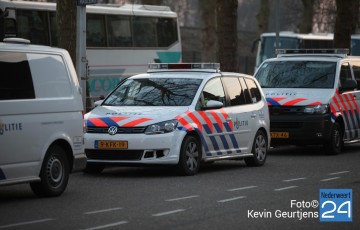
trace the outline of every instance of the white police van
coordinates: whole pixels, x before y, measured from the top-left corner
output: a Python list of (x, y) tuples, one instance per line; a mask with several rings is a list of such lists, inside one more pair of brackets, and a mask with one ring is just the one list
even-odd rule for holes
[(147, 73), (136, 75), (125, 80), (112, 92), (105, 99), (101, 104), (85, 115), (86, 126), (85, 141), (85, 152), (88, 158), (85, 172), (98, 173), (102, 171), (107, 164), (130, 164), (134, 165), (161, 164), (176, 165), (182, 175), (193, 175), (198, 172), (201, 160), (207, 162), (226, 159), (244, 159), (247, 165), (259, 166), (265, 163), (268, 148), (270, 143), (268, 107), (263, 93), (257, 81), (251, 76), (235, 73), (221, 72), (219, 63), (199, 63), (195, 64), (185, 63), (175, 64), (149, 64), (149, 69)]
[(69, 54), (66, 50), (42, 46), (29, 45), (30, 41), (17, 38), (9, 38), (0, 43), (0, 67), (1, 71), (0, 96), (0, 185), (6, 185), (29, 182), (34, 193), (39, 196), (59, 196), (66, 190), (70, 171), (83, 170), (86, 164), (86, 157), (84, 151), (83, 131), (84, 129), (83, 106), (80, 88), (75, 70)]
[(347, 56), (348, 50), (339, 49), (331, 50), (279, 50), (276, 58), (265, 60), (255, 74), (266, 96), (270, 112), (272, 145), (293, 144), (297, 145), (318, 144), (323, 145), (325, 150), (329, 154), (336, 154), (340, 153), (344, 143), (358, 141), (360, 137), (360, 119), (359, 115), (360, 97), (359, 85), (360, 77), (360, 57)]

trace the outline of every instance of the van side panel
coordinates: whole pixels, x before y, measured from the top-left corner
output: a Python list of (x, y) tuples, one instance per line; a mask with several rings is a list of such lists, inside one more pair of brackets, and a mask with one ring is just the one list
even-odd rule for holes
[[(21, 51), (11, 52), (0, 50), (0, 64), (9, 65), (9, 70), (13, 70), (13, 74), (6, 77), (5, 93), (0, 94), (0, 185), (40, 180), (39, 175), (44, 157), (50, 145), (57, 140), (65, 140), (71, 147), (71, 154), (86, 164), (83, 141), (83, 105), (77, 78), (72, 76), (74, 69), (68, 54), (64, 53), (44, 51), (22, 53)], [(20, 85), (18, 78), (24, 77), (31, 79)], [(19, 70), (15, 67), (21, 63), (23, 68)], [(86, 165), (77, 163), (75, 164), (82, 168)]]

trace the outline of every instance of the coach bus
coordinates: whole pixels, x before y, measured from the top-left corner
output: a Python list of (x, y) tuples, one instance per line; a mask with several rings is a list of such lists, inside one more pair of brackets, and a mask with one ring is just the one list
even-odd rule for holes
[(282, 49), (316, 49), (333, 48), (333, 34), (302, 34), (284, 31), (279, 33), (278, 42), (278, 47), (276, 47), (276, 33), (272, 32), (266, 33), (261, 34), (260, 38), (254, 42), (258, 42), (253, 45), (257, 45), (256, 62), (255, 71), (263, 61), (269, 58), (275, 57), (275, 48)]
[[(88, 81), (90, 96), (95, 100), (102, 96), (106, 96), (121, 80), (129, 76), (146, 71), (149, 63), (156, 62), (181, 62), (181, 40), (177, 14), (166, 6), (161, 6), (126, 4), (122, 5), (112, 4), (97, 4), (86, 6), (86, 53), (88, 64)], [(34, 44), (57, 46), (56, 3), (4, 0), (0, 0), (0, 39), (14, 36), (28, 39)]]

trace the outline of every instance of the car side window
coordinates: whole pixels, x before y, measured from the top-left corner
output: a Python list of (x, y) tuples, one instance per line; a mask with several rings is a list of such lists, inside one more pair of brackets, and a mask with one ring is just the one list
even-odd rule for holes
[(357, 89), (360, 89), (360, 62), (354, 62), (353, 64), (352, 62), (353, 71), (355, 79), (357, 82)]
[(204, 105), (210, 100), (220, 101), (221, 102), (225, 105), (225, 95), (222, 83), (219, 77), (214, 79), (212, 79), (208, 82), (207, 83), (204, 88), (202, 94), (204, 102)]
[(239, 78), (244, 94), (245, 102), (245, 104), (252, 104), (253, 102), (251, 98), (250, 92), (248, 86), (246, 84), (244, 79), (243, 78)]
[(252, 102), (255, 103), (261, 101), (261, 94), (258, 87), (257, 86), (254, 80), (246, 78), (245, 77), (245, 81), (247, 85), (250, 92)]
[(0, 52), (0, 68), (2, 72), (1, 76), (0, 93), (0, 100), (32, 99), (36, 98), (35, 97), (35, 92), (31, 73), (26, 53), (16, 52), (4, 52)]
[(223, 82), (228, 94), (229, 100), (228, 105), (230, 106), (234, 106), (241, 105), (245, 104), (245, 101), (244, 94), (241, 87), (239, 80), (237, 77), (225, 77), (221, 79), (223, 80)]

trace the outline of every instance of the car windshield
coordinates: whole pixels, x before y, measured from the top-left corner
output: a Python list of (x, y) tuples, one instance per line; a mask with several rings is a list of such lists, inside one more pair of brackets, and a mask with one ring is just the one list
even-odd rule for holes
[(264, 63), (255, 76), (259, 82), (262, 88), (333, 88), (334, 84), (336, 68), (336, 62), (314, 61), (277, 61), (275, 62), (270, 62)]
[(202, 80), (200, 79), (178, 78), (146, 78), (142, 79), (127, 79), (114, 91), (110, 94), (104, 102), (103, 105), (123, 106), (187, 106), (191, 104)]

